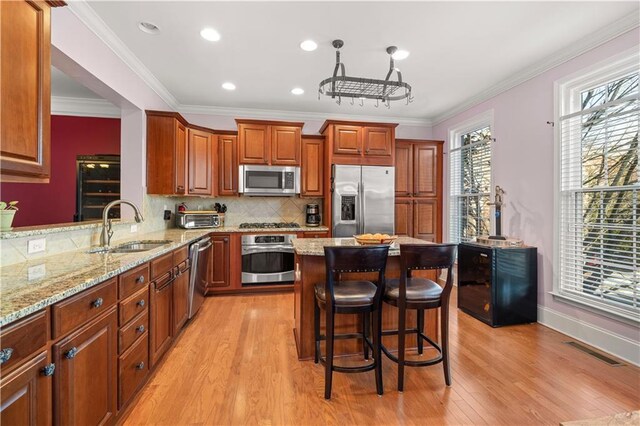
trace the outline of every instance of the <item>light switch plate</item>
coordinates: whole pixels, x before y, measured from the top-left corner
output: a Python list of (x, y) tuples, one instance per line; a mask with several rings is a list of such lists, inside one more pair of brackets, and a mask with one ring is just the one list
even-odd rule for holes
[(31, 281), (43, 278), (46, 274), (46, 267), (44, 263), (39, 265), (33, 266), (28, 268), (28, 280)]
[(133, 233), (137, 232), (138, 230), (137, 224), (132, 224), (130, 227), (130, 232)]
[(28, 254), (32, 254), (44, 251), (46, 250), (46, 238), (30, 240), (28, 240)]

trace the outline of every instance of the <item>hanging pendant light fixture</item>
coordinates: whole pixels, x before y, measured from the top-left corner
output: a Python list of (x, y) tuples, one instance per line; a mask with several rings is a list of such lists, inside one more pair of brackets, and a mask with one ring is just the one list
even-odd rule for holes
[[(402, 81), (402, 74), (395, 66), (393, 56), (398, 50), (396, 46), (391, 46), (387, 47), (386, 51), (389, 55), (390, 64), (388, 72), (384, 80), (359, 77), (351, 77), (346, 75), (344, 65), (340, 59), (340, 50), (344, 45), (343, 40), (335, 40), (331, 43), (336, 50), (336, 62), (332, 77), (322, 80), (319, 85), (318, 94), (318, 99), (322, 95), (329, 96), (341, 105), (342, 98), (351, 98), (351, 104), (353, 104), (355, 99), (359, 99), (361, 107), (366, 99), (376, 100), (376, 108), (381, 102), (390, 108), (390, 102), (405, 99), (407, 104), (413, 101), (411, 93), (411, 85)], [(390, 80), (395, 71), (398, 80)]]

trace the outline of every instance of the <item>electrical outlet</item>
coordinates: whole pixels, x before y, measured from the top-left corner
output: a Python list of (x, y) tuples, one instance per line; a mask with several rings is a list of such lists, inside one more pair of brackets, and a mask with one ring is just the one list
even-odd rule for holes
[(170, 220), (171, 218), (171, 211), (165, 209), (164, 212), (164, 217), (163, 215), (164, 220)]
[(43, 278), (46, 274), (46, 268), (45, 264), (41, 264), (39, 265), (33, 266), (28, 268), (28, 280), (31, 281)]
[(203, 206), (202, 205), (198, 205), (197, 208), (198, 211), (202, 211), (203, 210)]
[(133, 233), (137, 232), (138, 231), (138, 227), (137, 224), (132, 224), (130, 227), (130, 232)]
[(46, 237), (41, 239), (29, 240), (28, 243), (28, 254), (31, 254), (41, 252), (46, 250)]

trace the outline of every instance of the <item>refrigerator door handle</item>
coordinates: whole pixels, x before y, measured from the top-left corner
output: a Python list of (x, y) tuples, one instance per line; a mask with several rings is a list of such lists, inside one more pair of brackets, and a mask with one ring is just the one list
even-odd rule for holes
[(358, 235), (362, 233), (361, 230), (362, 213), (361, 204), (361, 183), (357, 181), (356, 198), (356, 202), (354, 207), (356, 210), (355, 219), (356, 217), (356, 232)]
[(365, 215), (364, 213), (366, 208), (365, 199), (365, 194), (364, 181), (360, 184), (361, 202), (362, 208), (360, 209), (361, 213), (361, 234), (365, 233)]

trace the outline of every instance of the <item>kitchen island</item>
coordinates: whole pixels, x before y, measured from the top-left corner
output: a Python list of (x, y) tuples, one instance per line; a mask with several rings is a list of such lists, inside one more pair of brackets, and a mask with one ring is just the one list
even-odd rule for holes
[[(324, 246), (358, 246), (354, 238), (323, 238), (307, 239), (299, 238), (293, 242), (295, 254), (294, 311), (294, 334), (297, 347), (298, 359), (303, 360), (312, 359), (314, 355), (314, 333), (313, 312), (315, 300), (314, 289), (315, 284), (325, 282), (326, 272), (325, 267)], [(390, 248), (386, 271), (386, 278), (397, 278), (400, 274), (400, 244), (426, 244), (424, 240), (406, 237), (400, 237)], [(335, 326), (336, 333), (352, 333), (362, 329), (361, 319), (359, 315), (337, 315)], [(348, 340), (336, 340), (334, 350), (337, 356), (359, 353), (362, 349), (361, 339), (352, 339)], [(397, 330), (398, 308), (383, 303), (383, 330)], [(425, 334), (435, 340), (438, 336), (438, 318), (436, 310), (427, 310), (425, 314)], [(385, 336), (382, 341), (386, 347), (392, 350), (397, 349), (397, 336)], [(407, 328), (413, 328), (416, 324), (416, 311), (407, 311)], [(436, 281), (436, 271), (414, 271), (414, 276), (422, 276)], [(411, 336), (407, 344), (407, 348), (415, 347), (415, 337)], [(324, 334), (324, 310), (321, 314), (321, 333)], [(350, 279), (354, 274), (343, 274), (343, 279)], [(378, 274), (370, 274), (369, 279), (375, 280)]]

